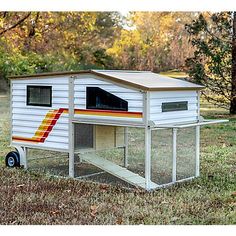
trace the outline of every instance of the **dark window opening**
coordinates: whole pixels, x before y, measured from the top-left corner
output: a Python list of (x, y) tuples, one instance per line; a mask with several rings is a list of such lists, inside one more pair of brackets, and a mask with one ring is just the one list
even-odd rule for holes
[(51, 107), (52, 103), (52, 87), (50, 86), (27, 86), (27, 105), (36, 106), (42, 106)]
[(98, 87), (87, 87), (86, 94), (86, 108), (89, 109), (94, 109), (109, 110), (113, 110), (128, 111), (128, 102), (104, 90)]
[(162, 103), (162, 112), (178, 111), (188, 110), (188, 102), (186, 101), (183, 101), (179, 102), (170, 102)]

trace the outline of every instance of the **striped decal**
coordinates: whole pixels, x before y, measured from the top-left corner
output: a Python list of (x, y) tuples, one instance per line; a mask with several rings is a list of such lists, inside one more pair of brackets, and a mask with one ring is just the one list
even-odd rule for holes
[(142, 113), (140, 112), (133, 112), (121, 111), (103, 110), (98, 110), (86, 109), (88, 110), (80, 109), (75, 109), (75, 114), (82, 115), (102, 116), (122, 117), (135, 118), (142, 118)]
[(14, 141), (23, 141), (37, 143), (43, 143), (48, 136), (51, 131), (65, 109), (61, 108), (57, 110), (51, 110), (48, 112), (43, 120), (32, 138), (28, 138), (16, 136), (13, 136), (12, 139)]
[[(63, 113), (67, 114), (69, 109), (65, 108), (59, 108), (61, 109), (53, 110), (49, 110), (49, 111), (45, 116), (45, 117), (36, 131), (33, 137), (31, 138), (21, 137), (17, 136), (13, 136), (12, 139), (14, 141), (19, 141), (35, 143), (44, 143), (44, 142), (49, 135), (55, 125), (60, 117)], [(76, 115), (81, 115), (102, 116), (122, 117), (135, 118), (142, 118), (142, 113), (140, 112), (133, 112), (121, 111), (101, 110), (93, 110), (75, 109), (74, 111)]]

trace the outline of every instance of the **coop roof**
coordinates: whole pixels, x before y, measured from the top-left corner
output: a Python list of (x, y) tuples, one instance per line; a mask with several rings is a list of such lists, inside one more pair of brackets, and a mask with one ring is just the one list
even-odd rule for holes
[(9, 79), (19, 79), (36, 78), (40, 79), (41, 78), (52, 76), (74, 75), (85, 74), (92, 74), (117, 83), (147, 91), (164, 90), (199, 90), (205, 87), (182, 79), (177, 79), (166, 76), (148, 71), (139, 71), (117, 70), (86, 70), (88, 71), (59, 72), (47, 73), (35, 74), (31, 75), (13, 76), (9, 77)]

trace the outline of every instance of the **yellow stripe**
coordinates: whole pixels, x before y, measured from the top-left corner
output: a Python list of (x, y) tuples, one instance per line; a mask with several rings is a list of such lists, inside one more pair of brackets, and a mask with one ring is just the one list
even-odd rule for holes
[(80, 110), (79, 111), (75, 111), (75, 114), (82, 115), (89, 115), (104, 116), (121, 117), (139, 118), (142, 118), (142, 114), (134, 114), (130, 113), (126, 112), (128, 113), (109, 112), (102, 112), (83, 110), (85, 111)]
[(52, 118), (56, 116), (54, 115), (59, 111), (57, 110), (50, 110), (46, 115), (45, 117), (38, 128), (33, 137), (33, 138), (38, 136), (39, 131), (41, 133), (41, 137), (43, 136), (44, 132), (41, 132), (47, 130), (48, 126), (50, 123)]

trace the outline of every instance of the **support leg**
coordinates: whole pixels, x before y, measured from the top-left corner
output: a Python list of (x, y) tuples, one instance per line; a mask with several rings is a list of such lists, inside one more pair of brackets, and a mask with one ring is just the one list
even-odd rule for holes
[(145, 130), (145, 176), (146, 186), (146, 190), (150, 191), (151, 174), (151, 131), (150, 127), (146, 127)]
[(28, 169), (28, 164), (27, 160), (28, 152), (28, 148), (25, 147), (23, 150), (24, 150), (24, 168), (27, 169)]
[(73, 76), (69, 78), (69, 88), (68, 86), (69, 94), (69, 108), (68, 119), (69, 137), (68, 141), (69, 141), (68, 147), (69, 149), (69, 176), (73, 178), (74, 178), (74, 160), (75, 162), (74, 153), (75, 153), (74, 146), (74, 126), (75, 126), (72, 120), (74, 117), (74, 78)]
[(20, 156), (20, 164), (22, 167), (23, 165), (26, 170), (28, 168), (27, 161), (27, 149), (26, 147), (18, 146), (14, 146), (18, 152)]
[(69, 136), (69, 176), (73, 178), (74, 178), (74, 125), (71, 121), (70, 125)]
[(176, 166), (178, 164), (176, 164), (177, 148), (176, 149), (177, 143), (177, 128), (173, 128), (172, 131), (172, 151), (173, 149), (172, 154), (172, 182), (176, 182), (176, 168), (177, 170)]
[(124, 167), (126, 167), (127, 169), (128, 165), (128, 127), (125, 127), (125, 129), (124, 133), (125, 131), (124, 136)]
[(197, 178), (200, 174), (200, 126), (196, 126), (196, 140), (195, 138), (196, 145), (195, 143), (196, 147), (196, 166), (195, 175)]

